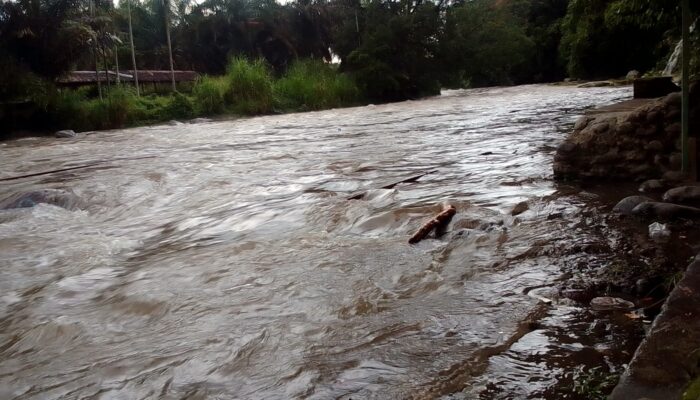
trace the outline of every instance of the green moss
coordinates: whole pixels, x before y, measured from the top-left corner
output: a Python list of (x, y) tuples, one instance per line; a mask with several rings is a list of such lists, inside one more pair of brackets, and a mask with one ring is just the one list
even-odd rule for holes
[(693, 380), (683, 394), (682, 400), (700, 400), (700, 377)]

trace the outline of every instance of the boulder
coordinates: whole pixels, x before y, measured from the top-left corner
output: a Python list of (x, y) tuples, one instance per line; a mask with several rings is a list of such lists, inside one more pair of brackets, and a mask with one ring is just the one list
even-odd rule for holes
[(626, 76), (626, 80), (632, 80), (636, 79), (640, 77), (640, 75), (639, 71), (636, 70), (632, 70), (628, 72)]
[(78, 135), (72, 130), (58, 130), (60, 131), (55, 132), (54, 136), (57, 138), (74, 138)]
[(614, 83), (610, 81), (595, 81), (593, 82), (589, 82), (581, 84), (580, 84), (576, 87), (580, 88), (588, 88), (605, 87), (614, 86)]
[(658, 179), (653, 179), (645, 181), (640, 185), (639, 190), (641, 192), (659, 192), (667, 188), (668, 185), (662, 180)]
[(625, 300), (620, 298), (612, 297), (604, 296), (606, 297), (597, 297), (592, 299), (590, 303), (591, 308), (598, 311), (623, 310), (629, 310), (635, 307), (634, 303)]
[(17, 194), (0, 201), (0, 210), (16, 209), (33, 207), (41, 203), (54, 205), (71, 210), (80, 207), (81, 203), (80, 198), (71, 191), (60, 189), (41, 189)]
[(664, 193), (663, 197), (663, 201), (667, 202), (676, 203), (696, 204), (700, 204), (700, 186), (681, 186), (669, 190)]
[(657, 202), (650, 201), (652, 202), (644, 202), (636, 206), (632, 211), (632, 215), (650, 218), (657, 218), (661, 220), (691, 219), (700, 217), (700, 208), (686, 206), (669, 203)]
[(529, 206), (527, 202), (523, 201), (515, 205), (511, 212), (511, 215), (516, 216), (528, 210)]
[(674, 92), (680, 91), (679, 87), (673, 83), (672, 78), (664, 76), (662, 77), (655, 77), (635, 79), (633, 83), (634, 98), (653, 98), (662, 97)]
[(646, 196), (629, 196), (619, 201), (613, 208), (613, 212), (625, 215), (632, 215), (632, 211), (640, 204), (647, 202), (653, 202), (653, 199)]

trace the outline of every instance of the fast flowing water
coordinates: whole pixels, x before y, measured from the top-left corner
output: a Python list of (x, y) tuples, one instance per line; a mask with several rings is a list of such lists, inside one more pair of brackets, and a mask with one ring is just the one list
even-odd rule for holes
[[(554, 150), (583, 108), (628, 98), (629, 88), (582, 89), (547, 85), (449, 92), (427, 100), (308, 113), (139, 128), (95, 133), (79, 139), (24, 139), (0, 144), (2, 178), (76, 167), (82, 168), (0, 182), (3, 197), (39, 188), (68, 188), (81, 198), (81, 207), (70, 210), (47, 204), (0, 212), (0, 398), (49, 399), (239, 398), (243, 399), (340, 398), (540, 398), (568, 372), (541, 358), (565, 358), (584, 347), (577, 306), (543, 307), (527, 290), (557, 282), (564, 263), (586, 255), (563, 255), (556, 250), (602, 233), (581, 227), (587, 196), (563, 189), (552, 181), (551, 164)], [(406, 240), (422, 223), (441, 210), (443, 202), (456, 206), (457, 214), (445, 235), (409, 245)], [(514, 218), (509, 212), (520, 201), (529, 201), (529, 210)], [(387, 184), (427, 172), (422, 178), (384, 189)], [(539, 320), (541, 329), (522, 331), (532, 320)], [(362, 198), (348, 199), (365, 190)]]

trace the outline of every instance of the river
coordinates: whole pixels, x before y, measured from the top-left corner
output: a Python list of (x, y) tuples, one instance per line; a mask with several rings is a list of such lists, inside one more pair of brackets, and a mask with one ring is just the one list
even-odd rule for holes
[[(447, 92), (425, 100), (317, 112), (135, 128), (94, 133), (79, 139), (30, 138), (1, 143), (2, 178), (79, 166), (84, 168), (0, 182), (3, 196), (39, 188), (69, 188), (83, 200), (81, 208), (70, 210), (51, 205), (0, 212), (0, 399), (217, 399), (560, 398), (571, 391), (575, 367), (619, 366), (632, 348), (609, 322), (604, 334), (595, 336), (595, 322), (582, 304), (544, 304), (529, 291), (561, 281), (566, 265), (608, 256), (567, 249), (575, 244), (606, 239), (611, 233), (584, 222), (597, 212), (595, 194), (553, 182), (551, 167), (554, 151), (583, 109), (630, 98), (631, 88), (583, 88), (535, 85)], [(458, 209), (446, 235), (409, 245), (406, 240), (424, 222), (438, 212), (446, 202)], [(386, 184), (427, 172), (422, 178), (384, 190)], [(522, 200), (530, 209), (514, 218), (509, 211)], [(367, 191), (361, 199), (348, 199), (360, 191)]]

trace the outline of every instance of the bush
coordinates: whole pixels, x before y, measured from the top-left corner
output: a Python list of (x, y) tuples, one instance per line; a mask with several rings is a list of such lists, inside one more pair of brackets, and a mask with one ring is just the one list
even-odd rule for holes
[(250, 61), (244, 58), (233, 58), (228, 66), (226, 78), (228, 81), (228, 87), (224, 98), (232, 105), (235, 112), (246, 114), (256, 114), (267, 113), (272, 110), (273, 100), (272, 75), (265, 61), (258, 59), (254, 61)]
[(81, 92), (73, 90), (63, 90), (55, 94), (48, 103), (47, 109), (52, 125), (59, 129), (71, 129), (79, 131), (90, 129), (90, 125), (88, 119), (88, 109), (86, 106), (87, 101)]
[(196, 83), (193, 89), (193, 94), (198, 113), (209, 115), (221, 113), (225, 110), (224, 95), (227, 90), (227, 82), (225, 78), (217, 77), (211, 77), (205, 76)]
[(136, 96), (134, 91), (130, 88), (121, 86), (117, 86), (107, 90), (105, 97), (107, 99), (102, 101), (106, 110), (106, 114), (108, 123), (108, 128), (117, 128), (126, 126), (127, 124), (135, 121), (134, 115), (137, 107), (136, 104)]
[(165, 109), (165, 115), (169, 116), (171, 120), (172, 119), (188, 119), (194, 117), (196, 114), (194, 105), (191, 99), (187, 96), (181, 93), (175, 93), (171, 98)]
[(304, 110), (308, 109), (315, 110), (338, 107), (355, 103), (359, 96), (359, 91), (353, 80), (347, 76), (339, 73), (334, 67), (317, 60), (297, 61), (274, 86), (276, 99), (280, 107), (284, 109)]

